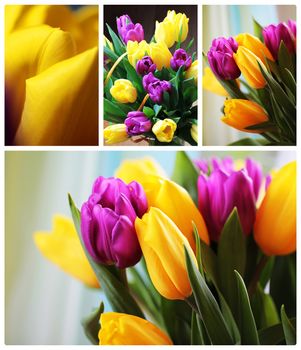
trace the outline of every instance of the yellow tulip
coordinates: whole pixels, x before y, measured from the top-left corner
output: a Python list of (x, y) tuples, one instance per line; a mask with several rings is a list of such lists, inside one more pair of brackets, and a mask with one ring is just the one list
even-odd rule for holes
[(237, 35), (235, 39), (239, 46), (242, 46), (248, 49), (254, 54), (264, 63), (266, 58), (272, 61), (274, 61), (273, 57), (267, 47), (256, 37), (248, 33), (242, 33), (238, 35)]
[(193, 233), (193, 221), (196, 226), (200, 237), (205, 243), (209, 244), (209, 237), (205, 222), (201, 214), (188, 193), (185, 189), (174, 182), (168, 179), (157, 176), (150, 176), (141, 183), (145, 191), (149, 207), (155, 207), (161, 210), (175, 223), (187, 239), (191, 247), (195, 250), (195, 243)]
[(124, 79), (117, 79), (119, 80), (115, 80), (114, 85), (111, 87), (110, 92), (113, 97), (117, 102), (124, 103), (133, 103), (136, 101), (137, 97), (137, 91), (130, 80)]
[(193, 77), (195, 79), (195, 83), (197, 86), (198, 80), (198, 60), (195, 60), (191, 65), (187, 71), (186, 69), (185, 75), (185, 79), (189, 79)]
[(94, 145), (98, 143), (98, 52), (96, 47), (98, 43), (98, 6), (85, 6), (78, 11), (71, 11), (69, 7), (64, 5), (7, 5), (5, 9), (5, 77), (6, 103), (6, 143), (22, 145)]
[(114, 51), (113, 45), (111, 41), (104, 35), (103, 36), (103, 44), (106, 48), (107, 47), (112, 51)]
[(296, 162), (294, 161), (285, 165), (274, 175), (261, 204), (257, 212), (254, 228), (254, 237), (256, 242), (264, 253), (267, 255), (284, 255), (292, 253), (296, 251)]
[(119, 143), (127, 140), (129, 137), (127, 133), (125, 124), (114, 124), (109, 126), (104, 129), (104, 133), (105, 143), (108, 145)]
[(149, 48), (149, 44), (144, 40), (138, 43), (137, 41), (128, 41), (127, 44), (127, 54), (128, 60), (133, 67), (137, 67), (136, 66), (137, 61), (141, 59), (145, 56), (148, 55)]
[(156, 43), (153, 42), (149, 44), (149, 49), (148, 53), (151, 58), (156, 65), (158, 70), (161, 70), (163, 67), (168, 68), (170, 67), (170, 61), (172, 57), (172, 55), (167, 46), (164, 42), (160, 42)]
[(263, 69), (266, 69), (262, 61), (252, 52), (244, 46), (239, 46), (237, 52), (233, 54), (234, 60), (244, 76), (250, 86), (256, 89), (262, 88), (267, 84), (260, 70), (259, 63)]
[(264, 130), (252, 130), (246, 129), (247, 127), (265, 122), (269, 120), (268, 116), (265, 111), (261, 106), (256, 103), (252, 101), (240, 99), (229, 99), (224, 102), (224, 115), (221, 119), (224, 123), (241, 131), (252, 133), (260, 133)]
[(175, 37), (175, 28), (174, 23), (169, 20), (163, 20), (165, 21), (161, 22), (156, 21), (155, 38), (156, 42), (164, 42), (167, 46), (169, 48), (173, 46), (175, 42), (176, 38)]
[(168, 336), (156, 326), (150, 322), (139, 317), (127, 314), (112, 312), (102, 313), (100, 318), (101, 328), (98, 334), (99, 340), (99, 345), (172, 345), (172, 342)]
[(168, 299), (174, 300), (177, 299), (184, 299), (190, 296), (192, 291), (186, 267), (184, 245), (197, 265), (194, 254), (186, 238), (172, 220), (158, 208), (151, 207), (148, 213), (144, 214), (141, 220), (138, 216), (135, 221), (135, 227), (138, 238), (152, 283), (161, 295)]
[(204, 75), (202, 81), (203, 89), (209, 91), (218, 95), (225, 96), (229, 96), (229, 94), (228, 93), (220, 83), (210, 68), (211, 67), (205, 67), (204, 71)]
[(172, 140), (177, 127), (177, 124), (172, 120), (168, 118), (165, 118), (167, 119), (157, 121), (153, 126), (151, 131), (155, 134), (157, 139), (161, 142), (163, 142), (170, 143)]
[[(169, 10), (165, 19), (163, 20), (168, 20), (174, 23), (175, 33), (175, 41), (179, 42), (178, 41), (182, 42), (186, 40), (188, 33), (188, 27), (189, 19), (185, 14), (181, 13), (177, 13), (173, 10), (171, 11)], [(180, 40), (179, 40), (180, 32), (181, 30), (181, 35)]]
[(191, 136), (196, 143), (198, 143), (198, 125), (194, 124), (191, 127), (190, 132)]
[(136, 181), (142, 184), (149, 176), (157, 175), (160, 176), (165, 177), (166, 175), (164, 171), (158, 163), (153, 159), (149, 157), (145, 157), (140, 159), (136, 159), (124, 160), (115, 172), (115, 177), (122, 179), (124, 182), (129, 183), (133, 181)]
[(90, 265), (82, 247), (73, 223), (71, 219), (60, 215), (55, 215), (53, 218), (53, 227), (52, 232), (39, 231), (34, 233), (34, 242), (41, 253), (48, 259), (69, 274), (85, 283), (88, 287), (98, 288), (99, 286), (97, 279)]

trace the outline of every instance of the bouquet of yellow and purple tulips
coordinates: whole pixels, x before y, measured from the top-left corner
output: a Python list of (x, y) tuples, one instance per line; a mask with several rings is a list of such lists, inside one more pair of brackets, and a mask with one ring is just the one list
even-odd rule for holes
[(203, 88), (226, 97), (223, 110), (224, 114), (221, 120), (230, 126), (244, 132), (260, 134), (260, 138), (255, 139), (247, 138), (237, 141), (232, 145), (296, 145), (296, 23), (291, 19), (286, 23), (272, 24), (263, 28), (254, 20), (255, 36), (248, 33), (242, 33), (234, 37), (220, 37), (213, 40), (210, 48), (205, 57), (209, 67), (206, 67), (203, 82)]
[(161, 167), (150, 158), (124, 161), (115, 172), (115, 177), (98, 177), (93, 183), (91, 194), (78, 210), (69, 194), (69, 202), (73, 221), (59, 216), (55, 217), (53, 233), (49, 234), (41, 232), (35, 234), (36, 245), (45, 256), (92, 288), (99, 288), (106, 296), (106, 305), (100, 299), (100, 306), (82, 321), (85, 332), (93, 344), (108, 345), (114, 344), (127, 345), (189, 344), (193, 345), (224, 344), (231, 345), (240, 344), (257, 345), (296, 344), (296, 162), (291, 162), (269, 174), (263, 172), (261, 164), (250, 158), (235, 163), (231, 158), (203, 160), (199, 159), (192, 160), (183, 152), (178, 152), (172, 177), (168, 178)]
[[(187, 39), (189, 18), (184, 14), (169, 10), (163, 22), (157, 22), (153, 37), (149, 43), (145, 41), (143, 26), (139, 23), (133, 23), (129, 15), (123, 15), (117, 19), (118, 35), (107, 25), (111, 40), (104, 38), (104, 119), (112, 124), (104, 128), (104, 136), (106, 144), (116, 144), (131, 138), (137, 142), (145, 140), (152, 145), (170, 145), (197, 144), (197, 66), (196, 53), (189, 54), (189, 50), (193, 43), (193, 38), (183, 49), (183, 42)], [(173, 48), (172, 53), (169, 48)]]

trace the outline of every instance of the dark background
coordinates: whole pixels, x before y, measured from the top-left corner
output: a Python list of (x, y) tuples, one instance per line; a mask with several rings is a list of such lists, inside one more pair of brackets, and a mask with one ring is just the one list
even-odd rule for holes
[[(187, 38), (184, 43), (187, 45), (194, 36), (194, 42), (189, 52), (197, 51), (197, 5), (104, 5), (104, 32), (107, 38), (110, 38), (105, 23), (106, 23), (117, 33), (116, 17), (120, 17), (121, 15), (128, 14), (134, 23), (140, 22), (144, 29), (145, 39), (148, 43), (154, 34), (156, 19), (160, 22), (165, 18), (168, 10), (175, 10), (177, 14), (178, 12), (185, 13), (189, 20), (189, 30)], [(184, 49), (185, 45), (183, 45)]]

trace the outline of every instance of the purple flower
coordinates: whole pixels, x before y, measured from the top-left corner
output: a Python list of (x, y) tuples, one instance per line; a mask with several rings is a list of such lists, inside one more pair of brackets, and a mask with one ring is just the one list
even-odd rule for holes
[[(223, 227), (227, 219), (234, 208), (237, 208), (243, 231), (247, 236), (251, 231), (255, 220), (256, 210), (256, 201), (259, 195), (259, 191), (263, 180), (263, 175), (260, 165), (251, 159), (247, 159), (243, 169), (236, 171), (234, 168), (234, 163), (230, 156), (221, 160), (215, 159), (211, 160), (212, 166), (211, 172), (207, 175), (201, 172), (198, 181), (198, 190), (199, 208), (204, 218), (212, 240), (218, 241)], [(208, 169), (210, 163), (208, 161)]]
[(288, 19), (288, 26), (290, 29), (296, 40), (296, 23), (295, 21), (290, 19), (289, 21)]
[(128, 113), (127, 118), (126, 118), (124, 123), (126, 126), (127, 132), (129, 136), (139, 135), (144, 133), (150, 131), (152, 127), (152, 123), (151, 122), (146, 116), (143, 112), (137, 111), (133, 111)]
[(212, 71), (219, 79), (224, 80), (231, 80), (235, 79), (239, 77), (241, 73), (232, 55), (238, 50), (238, 45), (236, 41), (231, 37), (227, 39), (223, 37), (213, 39), (209, 52), (207, 54), (208, 61)]
[(295, 27), (292, 21), (287, 25), (287, 24), (283, 22), (276, 25), (272, 24), (264, 28), (263, 28), (262, 32), (265, 44), (267, 46), (275, 60), (279, 59), (278, 58), (278, 52), (282, 40), (290, 53), (294, 53), (296, 50), (296, 43), (294, 31), (296, 34), (296, 24)]
[(192, 60), (191, 55), (190, 57), (184, 49), (179, 49), (174, 52), (173, 56), (170, 61), (171, 68), (175, 71), (176, 71), (182, 66), (186, 67), (183, 69), (186, 70), (191, 66)]
[(162, 102), (164, 92), (171, 92), (171, 83), (167, 81), (163, 80), (162, 81), (156, 78), (153, 74), (154, 73), (149, 73), (143, 77), (143, 86), (149, 95), (152, 101), (159, 104)]
[(135, 265), (141, 259), (141, 249), (136, 235), (134, 223), (137, 216), (140, 217), (147, 211), (147, 200), (143, 189), (141, 185), (134, 181), (127, 185), (122, 180), (115, 178), (109, 178), (99, 177), (95, 180), (89, 200), (83, 204), (81, 210), (81, 230), (83, 241), (88, 252), (96, 262), (104, 264), (115, 264), (119, 268), (124, 268)]
[(136, 66), (136, 70), (139, 75), (145, 75), (156, 70), (156, 64), (154, 64), (150, 56), (144, 56), (142, 59), (137, 62)]
[(131, 19), (128, 15), (122, 15), (121, 17), (117, 18), (117, 26), (118, 32), (120, 36), (126, 45), (129, 40), (134, 41), (140, 42), (140, 41), (144, 40), (144, 31), (142, 25), (139, 23), (134, 24)]

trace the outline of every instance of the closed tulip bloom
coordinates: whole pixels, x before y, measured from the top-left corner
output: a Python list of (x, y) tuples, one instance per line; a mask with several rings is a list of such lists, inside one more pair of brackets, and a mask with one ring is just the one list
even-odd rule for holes
[(179, 49), (175, 51), (173, 57), (172, 57), (170, 62), (171, 68), (175, 71), (177, 71), (180, 67), (184, 66), (184, 70), (186, 70), (191, 66), (192, 62), (191, 55), (190, 57), (184, 49)]
[(248, 49), (242, 46), (240, 46), (237, 51), (234, 55), (235, 62), (239, 68), (250, 86), (256, 89), (262, 88), (267, 84), (260, 70), (259, 65), (261, 65), (262, 69), (266, 69), (264, 63), (252, 52)]
[(185, 73), (185, 79), (189, 79), (193, 77), (195, 81), (196, 86), (198, 82), (198, 60), (195, 60), (188, 69)]
[(124, 43), (125, 43), (126, 45), (129, 40), (134, 41), (140, 42), (140, 41), (144, 40), (144, 31), (142, 25), (139, 23), (134, 24), (128, 15), (124, 15), (116, 19), (117, 23), (117, 26), (118, 32)]
[(137, 62), (136, 66), (136, 70), (139, 75), (143, 75), (142, 76), (155, 71), (156, 70), (156, 66), (153, 62), (150, 56), (144, 56), (142, 59)]
[(162, 103), (164, 92), (166, 92), (170, 93), (171, 91), (171, 83), (167, 81), (163, 80), (162, 81), (156, 78), (153, 74), (154, 73), (149, 73), (143, 77), (143, 86), (149, 95), (150, 99), (154, 102), (158, 104)]
[(193, 228), (192, 221), (196, 225), (200, 237), (205, 243), (209, 244), (209, 238), (207, 229), (203, 218), (187, 191), (182, 187), (170, 180), (157, 176), (153, 176), (146, 179), (141, 183), (145, 191), (149, 206), (155, 207), (161, 210), (173, 221), (188, 240), (191, 247), (195, 250), (195, 245), (193, 233)]
[(133, 111), (128, 113), (127, 117), (125, 120), (126, 129), (129, 136), (139, 135), (150, 131), (152, 127), (152, 124), (150, 120), (143, 112), (137, 111)]
[(238, 130), (253, 133), (260, 133), (265, 130), (252, 130), (246, 129), (247, 127), (265, 122), (269, 120), (268, 116), (264, 109), (259, 105), (253, 101), (240, 99), (229, 99), (224, 102), (224, 116), (220, 119), (228, 125)]
[(254, 228), (254, 237), (256, 242), (264, 253), (267, 255), (283, 255), (290, 254), (296, 251), (296, 161), (284, 165), (272, 178), (262, 202), (257, 212)]
[(115, 264), (119, 268), (124, 268), (135, 265), (141, 259), (141, 250), (137, 238), (134, 225), (135, 220), (137, 216), (142, 217), (147, 209), (147, 200), (143, 189), (140, 184), (134, 181), (126, 185), (121, 179), (100, 177), (95, 180), (92, 191), (88, 201), (83, 204), (81, 210), (81, 230), (84, 243), (88, 252), (96, 262), (104, 264)]
[(174, 22), (170, 21), (169, 19), (165, 20), (161, 22), (156, 21), (156, 23), (155, 34), (154, 34), (156, 42), (164, 42), (168, 48), (172, 47), (174, 44), (176, 40), (175, 26)]
[[(182, 42), (186, 40), (188, 34), (189, 28), (188, 24), (189, 22), (189, 18), (183, 13), (177, 13), (173, 10), (169, 10), (165, 19), (163, 20), (168, 20), (174, 23), (175, 31), (175, 41), (180, 42)], [(181, 37), (180, 35), (181, 32)]]
[(288, 19), (288, 24), (287, 24), (295, 38), (296, 40), (296, 33), (297, 35), (296, 30), (296, 23), (295, 21), (290, 19), (289, 21)]
[(196, 143), (198, 143), (198, 125), (196, 124), (192, 124), (190, 131), (191, 136)]
[(172, 57), (172, 55), (168, 48), (164, 42), (160, 42), (156, 43), (153, 42), (149, 44), (149, 55), (152, 59), (154, 63), (155, 63), (158, 70), (161, 70), (163, 67), (168, 68), (170, 67), (170, 61)]
[(127, 314), (112, 312), (105, 313), (101, 313), (100, 320), (101, 327), (98, 334), (99, 340), (99, 345), (172, 345), (172, 342), (168, 336), (156, 326), (150, 322), (139, 317)]
[(152, 283), (161, 295), (168, 299), (174, 300), (178, 299), (182, 300), (190, 296), (192, 291), (186, 267), (184, 245), (197, 265), (194, 254), (186, 238), (181, 232), (174, 222), (162, 211), (157, 208), (151, 207), (148, 213), (144, 214), (142, 219), (137, 218), (135, 222), (135, 226), (138, 238)]
[(225, 96), (229, 96), (228, 92), (225, 90), (211, 70), (210, 67), (205, 67), (204, 70), (204, 74), (202, 80), (203, 89), (209, 91), (218, 95)]
[(258, 57), (259, 57), (262, 62), (265, 62), (265, 58), (270, 59), (268, 60), (274, 61), (274, 59), (269, 50), (258, 38), (248, 33), (243, 33), (238, 35), (235, 39), (239, 46), (243, 46), (248, 49), (252, 52)]
[(151, 131), (155, 134), (158, 141), (163, 142), (170, 143), (173, 139), (174, 134), (177, 128), (177, 124), (171, 119), (167, 118), (166, 119), (157, 121), (153, 126)]
[(133, 67), (136, 67), (137, 62), (143, 58), (143, 57), (148, 55), (149, 51), (149, 44), (144, 40), (138, 43), (137, 41), (133, 41), (129, 40), (127, 43), (127, 57), (130, 63)]
[(104, 129), (104, 135), (105, 143), (108, 145), (119, 143), (125, 141), (129, 138), (129, 136), (126, 129), (126, 125), (124, 124), (114, 124), (109, 126)]
[(34, 241), (37, 247), (42, 254), (44, 256), (67, 273), (81, 281), (88, 286), (94, 288), (98, 288), (99, 286), (96, 276), (90, 265), (83, 249), (72, 220), (66, 217), (59, 215), (55, 215), (53, 218), (53, 227), (51, 232), (38, 231), (34, 233)]
[(133, 103), (136, 101), (137, 97), (137, 91), (130, 80), (124, 79), (119, 79), (115, 80), (114, 85), (110, 88), (110, 92), (113, 97), (117, 102), (124, 103)]

